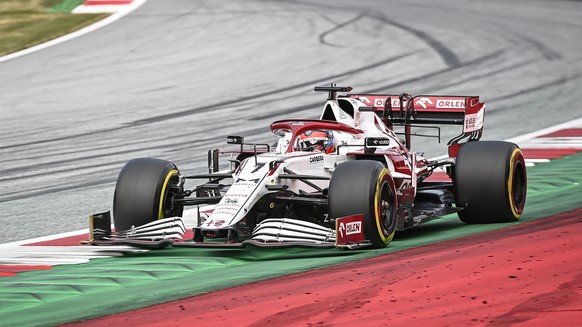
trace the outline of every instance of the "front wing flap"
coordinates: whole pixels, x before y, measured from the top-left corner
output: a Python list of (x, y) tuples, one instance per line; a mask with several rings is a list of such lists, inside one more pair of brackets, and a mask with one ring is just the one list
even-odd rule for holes
[(89, 217), (89, 240), (83, 243), (99, 246), (108, 246), (125, 245), (150, 249), (157, 249), (166, 247), (170, 245), (176, 240), (181, 240), (186, 230), (183, 222), (180, 217), (173, 217), (160, 219), (138, 227), (133, 227), (129, 230), (121, 231), (112, 231), (111, 224), (111, 216), (109, 211), (92, 215)]

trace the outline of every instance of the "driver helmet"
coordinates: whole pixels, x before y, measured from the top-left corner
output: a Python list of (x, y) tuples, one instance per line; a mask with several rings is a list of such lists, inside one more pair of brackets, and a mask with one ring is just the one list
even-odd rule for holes
[(305, 132), (299, 136), (300, 145), (300, 149), (306, 151), (316, 151), (328, 153), (334, 152), (335, 148), (333, 140), (333, 131), (326, 131), (310, 130)]

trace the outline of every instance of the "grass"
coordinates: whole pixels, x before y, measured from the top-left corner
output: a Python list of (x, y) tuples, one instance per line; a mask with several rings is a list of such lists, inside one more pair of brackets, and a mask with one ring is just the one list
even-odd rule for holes
[(106, 17), (109, 14), (72, 14), (68, 11), (83, 1), (75, 0), (0, 0), (0, 56), (21, 50), (50, 40), (69, 33), (91, 24)]

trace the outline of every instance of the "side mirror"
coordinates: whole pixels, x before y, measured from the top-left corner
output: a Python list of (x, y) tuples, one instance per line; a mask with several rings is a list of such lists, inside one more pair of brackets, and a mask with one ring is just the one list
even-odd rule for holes
[(226, 140), (227, 144), (243, 144), (244, 140), (244, 137), (240, 136), (227, 136)]
[(367, 137), (369, 138), (365, 138), (365, 147), (369, 147), (388, 146), (390, 145), (390, 139), (388, 138), (381, 138)]
[(390, 139), (388, 138), (380, 138), (368, 137), (370, 138), (365, 138), (364, 149), (365, 153), (368, 154), (373, 154), (378, 146), (389, 146), (390, 144)]

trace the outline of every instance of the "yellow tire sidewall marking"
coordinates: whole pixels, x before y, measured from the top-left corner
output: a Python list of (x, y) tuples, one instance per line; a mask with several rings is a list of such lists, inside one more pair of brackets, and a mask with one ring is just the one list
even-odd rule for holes
[(168, 172), (168, 173), (165, 178), (164, 182), (161, 189), (160, 196), (159, 206), (158, 219), (160, 219), (164, 218), (164, 210), (163, 212), (164, 201), (167, 191), (167, 187), (170, 179), (174, 176), (178, 175), (178, 171), (177, 169), (173, 169)]
[[(377, 228), (380, 236), (384, 244), (388, 244), (392, 239), (394, 235), (394, 232), (387, 237), (384, 234), (384, 229), (381, 224), (384, 217), (381, 217), (381, 190), (383, 183), (385, 175), (389, 175), (389, 170), (385, 168), (380, 172), (377, 182), (376, 186), (376, 190), (374, 202), (374, 212), (376, 223)], [(394, 204), (390, 203), (391, 207)]]

